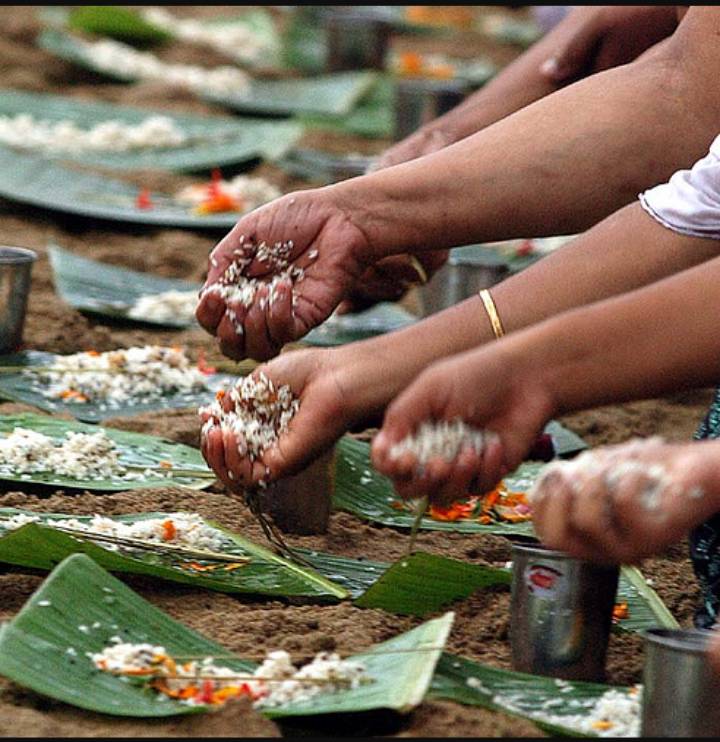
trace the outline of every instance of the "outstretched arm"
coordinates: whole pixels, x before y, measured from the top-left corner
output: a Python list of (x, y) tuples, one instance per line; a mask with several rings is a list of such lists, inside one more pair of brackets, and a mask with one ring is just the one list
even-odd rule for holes
[[(388, 456), (391, 446), (416, 429), (422, 421), (460, 418), (476, 427), (494, 430), (501, 438), (500, 449), (474, 461), (473, 473), (480, 474), (482, 485), (488, 488), (521, 462), (544, 423), (555, 415), (603, 404), (657, 396), (674, 390), (708, 385), (720, 377), (720, 340), (716, 320), (720, 307), (720, 296), (716, 290), (720, 275), (720, 257), (639, 290), (565, 313), (485, 347), (436, 364), (427, 369), (389, 406), (382, 432), (374, 441), (374, 461), (380, 470), (396, 479), (403, 492), (416, 496), (433, 493), (446, 500), (459, 496), (467, 482), (459, 480), (452, 462), (436, 462), (421, 479), (415, 475), (415, 461), (397, 461)], [(699, 239), (678, 236), (678, 240)]]
[(516, 60), (505, 68), (492, 80), (451, 111), (420, 128), (417, 132), (388, 149), (381, 157), (376, 167), (382, 168), (405, 162), (435, 151), (477, 132), (531, 103), (588, 74), (631, 62), (654, 44), (671, 35), (677, 26), (677, 14), (674, 6), (577, 6), (550, 32)]

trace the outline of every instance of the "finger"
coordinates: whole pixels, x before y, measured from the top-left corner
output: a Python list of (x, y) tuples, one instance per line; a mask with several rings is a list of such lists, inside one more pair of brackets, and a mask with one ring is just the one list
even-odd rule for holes
[(294, 339), (293, 294), (292, 283), (288, 281), (282, 281), (277, 285), (267, 306), (266, 319), (267, 331), (275, 347), (280, 347)]
[(481, 457), (472, 449), (466, 448), (460, 452), (455, 461), (445, 487), (437, 495), (438, 502), (449, 503), (466, 496), (470, 493), (471, 483), (482, 467)]
[(277, 355), (279, 348), (274, 345), (268, 334), (265, 312), (260, 300), (267, 298), (266, 289), (262, 288), (259, 293), (253, 305), (249, 308), (244, 320), (245, 342), (245, 352), (248, 357), (258, 361), (265, 361)]
[(216, 336), (218, 340), (221, 352), (226, 356), (234, 360), (242, 360), (246, 357), (244, 333), (243, 326), (236, 315), (233, 321), (229, 312), (226, 312), (223, 318), (217, 327)]
[(197, 320), (202, 327), (210, 334), (215, 334), (217, 327), (225, 313), (226, 306), (224, 300), (219, 296), (213, 292), (208, 292), (203, 295), (198, 304), (195, 314)]
[(249, 484), (251, 480), (251, 463), (247, 457), (247, 447), (243, 436), (226, 429), (223, 432), (223, 437), (225, 464), (227, 472), (228, 488), (234, 491), (238, 491), (242, 489), (243, 485)]
[(451, 503), (460, 496), (449, 486), (449, 482), (454, 466), (454, 462), (445, 460), (438, 457), (433, 457), (428, 462), (425, 468), (425, 474), (426, 488), (431, 502), (438, 505), (443, 504), (442, 492), (447, 490), (447, 497)]
[(585, 23), (566, 41), (558, 46), (555, 52), (551, 57), (544, 61), (540, 68), (540, 74), (552, 82), (561, 83), (581, 75), (592, 59), (599, 43), (598, 28), (592, 23)]
[(507, 471), (507, 467), (504, 466), (504, 450), (501, 440), (491, 440), (485, 446), (479, 455), (480, 461), (480, 468), (475, 477), (475, 485), (478, 491), (484, 493), (494, 489)]
[(206, 451), (206, 459), (209, 465), (221, 481), (227, 486), (232, 482), (227, 475), (227, 469), (225, 464), (224, 441), (223, 433), (219, 426), (214, 426), (208, 432), (206, 438), (207, 442)]

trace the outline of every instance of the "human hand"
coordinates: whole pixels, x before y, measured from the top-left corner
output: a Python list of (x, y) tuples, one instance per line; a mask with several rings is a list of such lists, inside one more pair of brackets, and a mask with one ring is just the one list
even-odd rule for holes
[(375, 171), (403, 163), (440, 150), (459, 140), (463, 136), (454, 134), (448, 126), (440, 126), (437, 122), (431, 122), (389, 148), (376, 159), (370, 170)]
[[(207, 462), (229, 490), (238, 492), (263, 480), (269, 482), (297, 473), (334, 444), (336, 440), (385, 403), (386, 383), (371, 388), (364, 370), (367, 365), (355, 346), (359, 344), (336, 349), (311, 349), (288, 352), (255, 370), (254, 374), (264, 373), (273, 383), (276, 389), (286, 384), (301, 402), (285, 433), (281, 434), (274, 446), (266, 450), (261, 460), (250, 461), (236, 435), (215, 425), (205, 429), (209, 414), (202, 416), (201, 450)], [(227, 394), (222, 401), (226, 412), (233, 406)]]
[[(398, 494), (406, 499), (428, 496), (435, 505), (446, 506), (471, 491), (488, 491), (521, 463), (552, 413), (552, 401), (533, 372), (498, 344), (456, 356), (427, 368), (388, 408), (382, 429), (373, 442), (372, 460), (378, 470), (393, 479)], [(465, 447), (452, 462), (438, 457), (433, 458), (419, 471), (417, 457), (407, 452), (396, 458), (391, 456), (391, 448), (427, 421), (450, 421), (460, 419), (472, 428), (495, 433), (480, 453)]]
[[(327, 188), (289, 194), (245, 215), (211, 253), (208, 273), (196, 314), (199, 323), (219, 340), (221, 352), (237, 360), (248, 357), (263, 361), (276, 355), (284, 344), (302, 337), (330, 315), (364, 271), (368, 242), (363, 230), (356, 225), (349, 210)], [(287, 252), (278, 259), (262, 260), (257, 248), (263, 243), (280, 246)]]
[(427, 283), (434, 273), (446, 263), (449, 252), (445, 250), (421, 252), (415, 256), (404, 254), (385, 258), (368, 267), (360, 277), (338, 308), (340, 314), (363, 311), (382, 301), (399, 301), (410, 288), (416, 285)]
[(554, 54), (543, 63), (540, 69), (541, 74), (556, 83), (565, 83), (577, 78), (631, 62), (650, 47), (671, 35), (677, 27), (678, 21), (676, 6), (576, 6), (562, 24), (567, 32)]
[(710, 490), (718, 491), (717, 479), (712, 477), (713, 458), (717, 458), (717, 450), (711, 457), (708, 447), (718, 448), (717, 442), (668, 445), (658, 437), (585, 452), (572, 461), (554, 463), (546, 467), (530, 493), (530, 498), (535, 528), (542, 541), (548, 546), (590, 561), (612, 563), (634, 563), (655, 554), (686, 536), (690, 529), (718, 510), (718, 505)]

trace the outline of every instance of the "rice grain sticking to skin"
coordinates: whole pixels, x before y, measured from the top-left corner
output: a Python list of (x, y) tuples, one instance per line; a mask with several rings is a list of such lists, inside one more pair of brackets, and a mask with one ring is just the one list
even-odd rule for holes
[[(203, 436), (215, 427), (235, 433), (238, 442), (241, 456), (246, 456), (252, 461), (261, 459), (266, 450), (275, 444), (281, 435), (286, 432), (291, 421), (299, 409), (300, 402), (287, 385), (277, 386), (262, 372), (241, 378), (229, 391), (219, 393), (218, 398), (210, 405), (200, 408), (199, 414), (208, 418), (203, 427)], [(230, 411), (225, 411), (224, 402), (227, 394), (232, 403)]]
[(126, 44), (109, 39), (105, 39), (95, 42), (79, 41), (85, 56), (94, 66), (108, 73), (117, 73), (125, 77), (141, 80), (159, 80), (170, 85), (188, 88), (197, 92), (210, 92), (220, 95), (224, 94), (241, 95), (248, 92), (250, 85), (250, 78), (246, 72), (231, 66), (221, 66), (210, 69), (188, 64), (170, 64), (162, 62), (157, 56), (149, 52), (141, 52)]
[(0, 116), (0, 143), (13, 147), (50, 152), (124, 152), (135, 150), (177, 147), (187, 143), (188, 137), (177, 127), (172, 119), (166, 116), (150, 116), (136, 124), (129, 124), (116, 120), (103, 121), (87, 129), (82, 129), (72, 120), (57, 121), (37, 119), (31, 114), (18, 114), (14, 116)]
[[(272, 306), (277, 297), (280, 284), (290, 283), (292, 307), (296, 306), (297, 298), (294, 292), (295, 286), (304, 279), (305, 269), (291, 261), (291, 255), (295, 244), (290, 240), (269, 245), (263, 241), (257, 245), (245, 241), (244, 234), (240, 239), (240, 247), (235, 252), (235, 258), (218, 280), (204, 288), (200, 295), (212, 294), (217, 295), (229, 303), (238, 304), (247, 309), (254, 304), (260, 291), (264, 292), (258, 302), (261, 309)], [(244, 273), (254, 261), (265, 264), (269, 278), (265, 277), (249, 277)], [(242, 333), (242, 324), (234, 310), (230, 309), (228, 314), (238, 335)], [(308, 253), (307, 260), (311, 261), (317, 258), (317, 250)]]
[(452, 461), (465, 449), (469, 448), (480, 455), (488, 445), (499, 440), (498, 435), (491, 431), (472, 428), (460, 419), (456, 419), (452, 421), (427, 421), (422, 423), (414, 434), (409, 435), (391, 447), (389, 454), (390, 458), (396, 459), (407, 453), (413, 454), (416, 458), (419, 465), (424, 467), (432, 458), (440, 458), (446, 461)]
[[(98, 534), (188, 547), (202, 550), (219, 551), (229, 542), (221, 532), (207, 525), (198, 513), (170, 512), (161, 517), (124, 522), (96, 514), (88, 521), (75, 518), (49, 519), (40, 516), (20, 513), (8, 518), (0, 518), (0, 532), (15, 530), (29, 523), (41, 523), (50, 527), (54, 526)], [(117, 550), (119, 546), (112, 544), (103, 544), (103, 548)]]
[[(584, 713), (566, 714), (551, 713), (553, 707), (569, 706), (567, 699), (556, 698), (546, 701), (542, 709), (528, 708), (525, 695), (494, 695), (491, 700), (503, 708), (520, 713), (535, 720), (564, 727), (595, 736), (617, 738), (640, 737), (642, 685), (636, 685), (627, 690), (610, 689), (585, 709)], [(466, 683), (472, 687), (476, 687), (471, 682), (476, 678), (469, 678)]]
[(33, 389), (48, 398), (59, 399), (71, 403), (103, 403), (112, 408), (173, 393), (192, 393), (207, 390), (207, 380), (204, 374), (192, 364), (182, 348), (174, 348), (159, 346), (144, 346), (99, 353), (93, 351), (64, 356), (55, 356), (52, 362), (52, 370), (34, 371), (31, 366), (23, 373), (33, 379)]
[(609, 491), (617, 491), (622, 481), (629, 477), (640, 477), (641, 487), (638, 496), (644, 509), (648, 511), (659, 511), (665, 498), (671, 495), (679, 495), (691, 498), (702, 498), (705, 492), (698, 485), (683, 489), (662, 463), (650, 463), (640, 460), (641, 456), (657, 451), (665, 442), (660, 436), (647, 439), (633, 439), (628, 443), (601, 449), (586, 451), (570, 461), (553, 462), (544, 468), (529, 493), (530, 502), (552, 494), (552, 481), (559, 479), (577, 492), (590, 480), (600, 478)]
[(372, 681), (362, 664), (351, 660), (343, 660), (336, 654), (320, 653), (309, 663), (299, 669), (294, 666), (288, 653), (284, 651), (271, 652), (252, 674), (215, 664), (211, 657), (182, 663), (174, 660), (163, 646), (146, 643), (135, 644), (124, 642), (118, 637), (113, 637), (110, 644), (100, 652), (88, 654), (97, 669), (116, 674), (138, 675), (147, 672), (155, 689), (190, 705), (221, 704), (230, 698), (244, 695), (252, 697), (255, 707), (275, 707), (290, 703), (307, 700), (319, 694), (335, 692), (340, 689), (355, 688)]

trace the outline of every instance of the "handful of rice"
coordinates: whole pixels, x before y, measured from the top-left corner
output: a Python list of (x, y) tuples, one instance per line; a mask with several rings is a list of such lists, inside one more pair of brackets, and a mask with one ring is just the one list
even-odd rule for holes
[[(296, 398), (288, 385), (276, 386), (263, 372), (240, 379), (229, 391), (220, 391), (212, 404), (200, 408), (199, 413), (203, 418), (207, 418), (202, 429), (203, 436), (215, 427), (235, 433), (241, 456), (246, 456), (252, 461), (261, 459), (266, 450), (274, 445), (282, 434), (286, 432), (291, 421), (299, 409), (300, 401)], [(230, 409), (226, 412), (227, 398), (231, 401)]]
[[(262, 309), (274, 303), (279, 284), (283, 282), (290, 282), (292, 291), (296, 284), (303, 280), (305, 272), (304, 268), (291, 262), (291, 255), (295, 245), (292, 240), (269, 245), (263, 241), (258, 245), (245, 242), (245, 236), (241, 234), (239, 247), (235, 252), (235, 258), (218, 280), (204, 289), (201, 295), (214, 294), (231, 303), (236, 303), (246, 308), (252, 307), (259, 291), (264, 288), (266, 295), (260, 298), (259, 305)], [(244, 272), (255, 261), (267, 264), (269, 279), (264, 277), (248, 277)], [(233, 309), (229, 308), (227, 313), (238, 335), (244, 334), (243, 326)], [(311, 261), (317, 258), (317, 250), (311, 250), (306, 257)], [(296, 297), (293, 292), (292, 305), (296, 306)]]
[(465, 449), (469, 448), (479, 454), (491, 443), (499, 440), (498, 436), (491, 431), (474, 429), (459, 419), (451, 421), (425, 422), (421, 424), (415, 433), (406, 437), (391, 447), (389, 454), (391, 459), (396, 459), (407, 453), (414, 455), (420, 467), (425, 466), (432, 458), (440, 458), (448, 462), (452, 461)]

